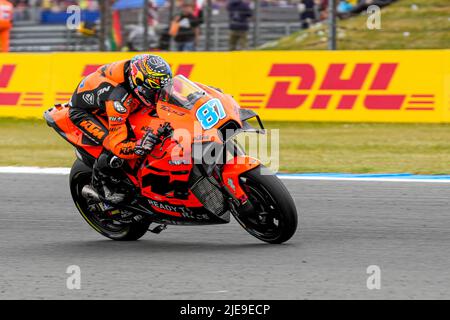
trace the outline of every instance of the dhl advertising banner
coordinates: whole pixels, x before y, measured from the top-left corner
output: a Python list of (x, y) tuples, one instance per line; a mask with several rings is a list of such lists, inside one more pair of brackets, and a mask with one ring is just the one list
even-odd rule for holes
[[(165, 53), (161, 54), (171, 65), (175, 74), (182, 74), (195, 81), (218, 87), (232, 94), (242, 107), (254, 109), (266, 120), (307, 121), (398, 122), (450, 122), (450, 50), (418, 50), (414, 51), (355, 51), (259, 52), (205, 53)], [(73, 91), (82, 78), (97, 69), (100, 65), (132, 57), (134, 53), (51, 53), (47, 54), (0, 54), (0, 117), (42, 117), (42, 112), (56, 103), (63, 103), (69, 100)]]

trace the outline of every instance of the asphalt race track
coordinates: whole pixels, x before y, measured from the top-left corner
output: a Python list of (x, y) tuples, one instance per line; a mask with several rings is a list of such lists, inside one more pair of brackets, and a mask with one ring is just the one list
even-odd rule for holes
[[(148, 233), (141, 241), (130, 243), (115, 242), (102, 237), (88, 226), (75, 209), (69, 194), (68, 177), (63, 175), (0, 174), (0, 299), (35, 298), (83, 299), (87, 298), (154, 299), (377, 299), (385, 298), (450, 299), (450, 185), (437, 183), (369, 182), (284, 180), (295, 199), (300, 215), (298, 233), (286, 245), (270, 245), (260, 242), (249, 235), (236, 223), (215, 227), (170, 227), (159, 235)], [(69, 290), (66, 286), (66, 268), (72, 264), (81, 267), (81, 290)], [(381, 289), (369, 290), (366, 285), (367, 269), (369, 265), (378, 265), (381, 271)]]

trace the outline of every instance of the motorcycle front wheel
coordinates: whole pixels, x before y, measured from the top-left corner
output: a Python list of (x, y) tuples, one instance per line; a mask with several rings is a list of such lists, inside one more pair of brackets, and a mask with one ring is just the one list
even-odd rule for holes
[(276, 175), (269, 173), (268, 169), (262, 165), (245, 173), (240, 176), (240, 184), (247, 196), (253, 208), (252, 212), (235, 215), (235, 218), (246, 231), (255, 237), (263, 241), (273, 244), (279, 244), (287, 241), (296, 233), (298, 222), (298, 217), (295, 204), (288, 190)]
[(119, 223), (110, 219), (101, 219), (97, 212), (94, 211), (88, 204), (85, 198), (82, 196), (81, 191), (85, 185), (89, 185), (91, 180), (92, 173), (92, 169), (79, 160), (76, 160), (72, 167), (70, 175), (70, 187), (73, 200), (79, 212), (87, 223), (96, 231), (106, 237), (118, 241), (132, 241), (137, 240), (143, 236), (147, 231), (151, 222), (147, 219), (128, 224)]

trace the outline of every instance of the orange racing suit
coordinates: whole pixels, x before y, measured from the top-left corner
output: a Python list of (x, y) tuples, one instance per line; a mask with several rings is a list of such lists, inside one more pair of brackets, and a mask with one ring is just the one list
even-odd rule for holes
[[(84, 134), (94, 143), (99, 145), (102, 144), (105, 148), (120, 158), (127, 159), (139, 158), (135, 153), (136, 140), (128, 126), (127, 119), (130, 114), (140, 107), (141, 103), (139, 99), (133, 95), (128, 82), (128, 76), (129, 60), (125, 60), (105, 65), (97, 69), (97, 71), (89, 75), (82, 80), (75, 91), (69, 104), (70, 108), (69, 115), (72, 122), (83, 131)], [(107, 126), (97, 117), (107, 118)]]

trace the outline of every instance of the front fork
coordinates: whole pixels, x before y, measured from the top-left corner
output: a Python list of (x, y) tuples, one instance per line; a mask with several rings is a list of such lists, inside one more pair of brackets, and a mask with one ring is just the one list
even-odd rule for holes
[(240, 184), (240, 175), (257, 167), (261, 164), (259, 160), (246, 155), (240, 155), (242, 156), (237, 156), (230, 160), (222, 167), (221, 178), (221, 184), (232, 200), (233, 206), (236, 212), (240, 214), (245, 214), (253, 211), (253, 207), (248, 199), (247, 195)]

